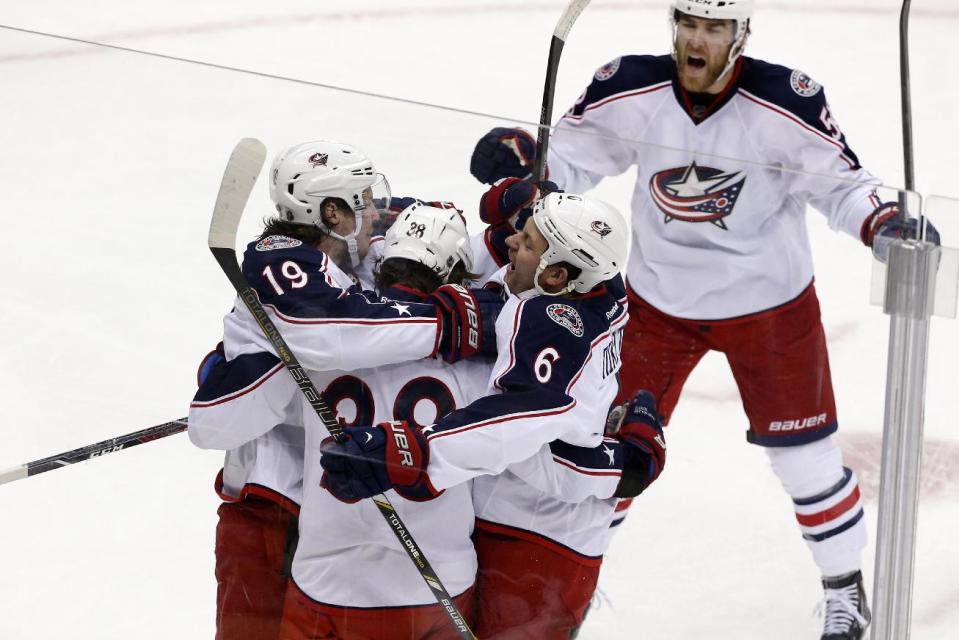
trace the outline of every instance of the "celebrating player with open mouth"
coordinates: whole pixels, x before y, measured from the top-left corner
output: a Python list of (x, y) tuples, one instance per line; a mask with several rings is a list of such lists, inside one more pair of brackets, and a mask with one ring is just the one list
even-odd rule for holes
[[(832, 437), (838, 423), (805, 219), (807, 203), (824, 213), (832, 227), (857, 238), (882, 258), (884, 242), (892, 237), (916, 237), (917, 222), (901, 220), (896, 203), (881, 203), (875, 190), (880, 181), (863, 169), (834, 118), (822, 87), (803, 72), (743, 56), (751, 25), (754, 0), (673, 0), (669, 7), (672, 54), (620, 56), (598, 69), (590, 85), (557, 125), (547, 154), (549, 177), (562, 188), (581, 193), (635, 165), (638, 173), (632, 203), (632, 248), (626, 271), (631, 314), (624, 336), (622, 377), (624, 397), (641, 388), (652, 390), (667, 422), (689, 373), (709, 350), (724, 352), (735, 377), (749, 421), (747, 441), (764, 447), (792, 503), (801, 532), (822, 574), (825, 609), (823, 640), (860, 639), (869, 619), (860, 567), (867, 534), (856, 473), (843, 465), (842, 454)], [(491, 184), (505, 177), (526, 177), (535, 161), (532, 136), (522, 130), (498, 128), (479, 140), (470, 167), (478, 180)], [(938, 234), (929, 226), (926, 239), (938, 243)]]

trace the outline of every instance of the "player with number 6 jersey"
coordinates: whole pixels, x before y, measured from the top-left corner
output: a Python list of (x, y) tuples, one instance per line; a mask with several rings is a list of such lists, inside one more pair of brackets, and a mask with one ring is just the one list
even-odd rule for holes
[[(439, 496), (473, 480), (477, 525), (474, 541), (479, 556), (477, 630), (480, 637), (522, 633), (522, 637), (568, 638), (581, 622), (595, 585), (617, 502), (613, 496), (621, 479), (612, 450), (606, 459), (606, 469), (587, 468), (566, 460), (566, 470), (607, 484), (605, 492), (562, 499), (558, 485), (542, 484), (543, 459), (557, 461), (564, 452), (549, 448), (570, 445), (595, 452), (602, 449), (607, 410), (618, 392), (619, 346), (627, 316), (622, 282), (618, 274), (626, 255), (627, 225), (622, 215), (605, 203), (572, 194), (553, 193), (538, 201), (522, 231), (507, 239), (510, 261), (502, 277), (510, 295), (496, 323), (498, 353), (485, 395), (423, 429), (402, 456), (333, 443), (323, 449), (324, 484), (340, 499), (357, 498), (391, 488), (408, 495)], [(384, 428), (347, 428), (354, 438), (361, 438)], [(390, 473), (391, 465), (412, 467), (403, 474)]]
[[(556, 125), (546, 157), (550, 179), (566, 190), (589, 191), (605, 178), (635, 167), (637, 174), (632, 200), (632, 247), (626, 271), (631, 316), (624, 335), (622, 378), (624, 399), (640, 389), (652, 390), (667, 423), (687, 378), (707, 351), (721, 351), (730, 364), (748, 419), (747, 440), (764, 448), (793, 508), (799, 528), (821, 572), (824, 596), (823, 640), (858, 640), (870, 619), (859, 566), (867, 537), (863, 506), (855, 473), (844, 466), (841, 452), (831, 436), (839, 428), (825, 338), (813, 279), (813, 263), (806, 223), (807, 205), (823, 213), (830, 227), (858, 239), (881, 260), (891, 238), (917, 236), (918, 222), (902, 217), (895, 202), (881, 202), (876, 189), (881, 181), (866, 171), (837, 122), (824, 88), (805, 72), (743, 55), (752, 28), (753, 0), (670, 0), (667, 7), (672, 49), (668, 55), (624, 55), (601, 66), (574, 105)], [(471, 173), (484, 183), (525, 177), (534, 165), (532, 136), (518, 129), (496, 128), (480, 138), (471, 161)], [(938, 244), (938, 232), (927, 223), (925, 239)]]

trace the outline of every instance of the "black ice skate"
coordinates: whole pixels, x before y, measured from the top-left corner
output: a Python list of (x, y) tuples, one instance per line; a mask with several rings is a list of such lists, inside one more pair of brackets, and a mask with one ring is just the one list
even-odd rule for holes
[(860, 640), (871, 619), (871, 614), (867, 605), (861, 571), (834, 578), (824, 578), (822, 582), (824, 589), (824, 598), (820, 606), (824, 619), (824, 630), (820, 640)]

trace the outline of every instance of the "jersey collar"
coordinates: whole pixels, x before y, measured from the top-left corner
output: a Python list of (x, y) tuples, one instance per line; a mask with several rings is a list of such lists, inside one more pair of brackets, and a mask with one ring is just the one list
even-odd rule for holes
[(678, 75), (674, 70), (672, 86), (676, 99), (696, 126), (702, 123), (710, 116), (721, 109), (736, 94), (741, 76), (743, 61), (741, 56), (733, 69), (731, 79), (723, 91), (716, 96), (705, 108), (697, 107), (686, 90), (679, 84)]

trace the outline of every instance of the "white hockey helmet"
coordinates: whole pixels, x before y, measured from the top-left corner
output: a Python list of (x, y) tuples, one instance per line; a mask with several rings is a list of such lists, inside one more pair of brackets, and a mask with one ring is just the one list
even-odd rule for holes
[(459, 262), (463, 262), (465, 269), (470, 272), (473, 267), (473, 258), (468, 231), (462, 215), (456, 208), (441, 208), (417, 202), (403, 210), (386, 233), (382, 259), (403, 258), (419, 262), (432, 270), (446, 282), (454, 266)]
[(669, 11), (669, 23), (671, 27), (672, 39), (672, 56), (676, 57), (676, 41), (678, 21), (678, 13), (686, 14), (702, 18), (735, 21), (733, 41), (726, 64), (720, 77), (729, 72), (735, 63), (742, 54), (749, 34), (749, 26), (754, 8), (754, 0), (671, 0)]
[[(372, 162), (362, 151), (349, 145), (325, 141), (312, 141), (293, 146), (280, 152), (272, 162), (269, 186), (271, 198), (281, 219), (295, 224), (319, 226), (329, 231), (330, 235), (346, 242), (354, 266), (359, 264), (356, 239), (363, 226), (362, 212), (369, 207), (388, 206), (390, 197), (389, 185), (384, 176), (376, 172)], [(356, 222), (354, 231), (346, 236), (335, 233), (322, 222), (321, 205), (326, 198), (341, 198), (353, 211)]]
[[(625, 265), (629, 241), (627, 220), (616, 208), (600, 200), (590, 197), (566, 193), (554, 192), (538, 200), (534, 205), (531, 218), (548, 243), (548, 247), (541, 257), (534, 278), (534, 288), (542, 295), (560, 295), (570, 291), (585, 293), (600, 283), (615, 276)], [(580, 274), (569, 282), (565, 289), (551, 294), (543, 290), (539, 283), (539, 276), (547, 266), (564, 261), (580, 269)]]

